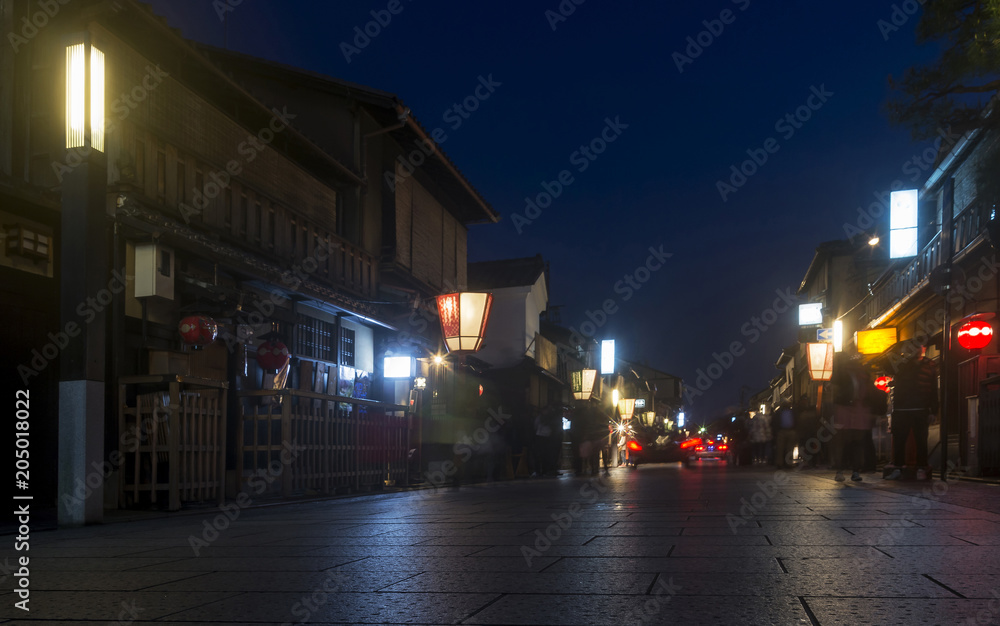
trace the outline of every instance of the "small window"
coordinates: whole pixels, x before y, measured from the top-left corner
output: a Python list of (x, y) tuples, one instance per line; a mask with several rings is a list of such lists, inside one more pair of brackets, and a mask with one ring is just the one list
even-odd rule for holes
[(166, 159), (164, 151), (157, 151), (157, 194), (161, 199), (165, 197), (166, 187)]
[(340, 364), (351, 367), (355, 367), (355, 331), (352, 329), (342, 328), (341, 339), (341, 355)]

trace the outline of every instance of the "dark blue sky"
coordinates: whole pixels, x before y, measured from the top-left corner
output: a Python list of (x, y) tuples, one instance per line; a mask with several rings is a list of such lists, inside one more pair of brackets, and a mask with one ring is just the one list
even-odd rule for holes
[[(471, 228), (468, 252), (472, 261), (542, 254), (551, 264), (551, 304), (562, 305), (563, 322), (576, 327), (610, 298), (618, 309), (597, 332), (598, 338), (617, 338), (623, 355), (683, 377), (689, 384), (737, 340), (745, 349), (705, 394), (694, 399), (689, 413), (702, 420), (737, 404), (743, 384), (759, 391), (774, 374), (781, 347), (795, 341), (795, 315), (788, 312), (759, 336), (746, 326), (774, 303), (776, 290), (797, 289), (819, 242), (845, 237), (844, 224), (857, 224), (858, 210), (898, 179), (917, 186), (905, 164), (927, 146), (913, 143), (905, 130), (890, 127), (884, 112), (888, 76), (930, 59), (934, 52), (914, 46), (916, 14), (889, 33), (879, 27), (892, 19), (894, 1), (843, 2), (727, 0), (693, 3), (539, 1), (441, 4), (415, 0), (398, 0), (402, 10), (347, 62), (342, 49), (390, 0), (341, 2), (244, 0), (228, 12), (229, 48), (397, 93), (428, 130), (442, 126), (449, 136), (442, 146), (468, 179), (505, 218), (499, 224)], [(226, 0), (153, 0), (151, 4), (188, 38), (222, 46), (224, 30), (217, 13)], [(529, 225), (513, 218), (566, 169), (573, 180)], [(716, 185), (748, 157), (747, 149), (768, 160), (724, 201)], [(448, 110), (474, 93), (480, 76), (501, 83), (457, 128)], [(637, 291), (616, 283), (646, 264), (650, 246), (673, 254)], [(602, 134), (608, 118), (628, 126), (606, 134), (619, 136), (583, 170), (577, 150)], [(679, 71), (674, 53), (685, 54), (690, 42), (715, 20), (713, 36), (700, 35), (705, 48)], [(812, 102), (798, 128), (777, 121)], [(574, 11), (551, 26), (560, 6)]]

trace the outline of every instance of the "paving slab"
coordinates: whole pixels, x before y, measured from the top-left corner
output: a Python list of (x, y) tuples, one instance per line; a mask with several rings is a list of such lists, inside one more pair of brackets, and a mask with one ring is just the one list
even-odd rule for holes
[[(219, 513), (213, 506), (149, 519), (133, 514), (129, 521), (32, 533), (32, 610), (29, 622), (13, 605), (16, 595), (0, 590), (0, 623), (114, 624), (125, 606), (140, 608), (138, 623), (185, 624), (280, 624), (305, 620), (312, 624), (660, 624), (839, 624), (1000, 623), (991, 606), (1000, 606), (1000, 489), (953, 483), (935, 490), (866, 479), (861, 485), (835, 483), (828, 472), (795, 473), (775, 489), (760, 485), (774, 478), (774, 470), (726, 467), (723, 463), (682, 470), (675, 466), (643, 466), (637, 471), (617, 469), (599, 482), (574, 477), (502, 483), (490, 489), (384, 494), (246, 509), (217, 532), (207, 530)], [(740, 510), (757, 495), (755, 511)], [(194, 552), (191, 537), (206, 539)], [(587, 498), (587, 486), (604, 490)]]

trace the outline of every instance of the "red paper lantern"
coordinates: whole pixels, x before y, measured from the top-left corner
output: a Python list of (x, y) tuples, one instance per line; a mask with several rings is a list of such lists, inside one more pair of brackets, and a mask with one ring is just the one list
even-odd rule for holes
[(218, 331), (217, 323), (211, 318), (203, 315), (194, 315), (183, 318), (180, 322), (178, 328), (181, 335), (182, 339), (186, 345), (198, 347), (208, 345), (215, 341)]
[(259, 346), (257, 350), (257, 362), (265, 371), (276, 371), (285, 367), (288, 363), (290, 359), (290, 354), (286, 345), (279, 341), (272, 339), (266, 341)]
[(993, 334), (993, 330), (990, 324), (986, 322), (977, 320), (965, 323), (959, 330), (957, 336), (958, 343), (964, 348), (972, 350), (980, 349), (988, 345), (992, 338)]
[(876, 387), (886, 393), (890, 393), (889, 384), (893, 379), (893, 378), (889, 376), (880, 376), (875, 379), (874, 384)]

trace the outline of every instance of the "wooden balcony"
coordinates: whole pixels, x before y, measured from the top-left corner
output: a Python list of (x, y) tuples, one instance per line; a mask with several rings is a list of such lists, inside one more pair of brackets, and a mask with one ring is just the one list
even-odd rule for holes
[[(867, 320), (879, 319), (905, 298), (920, 291), (928, 286), (930, 276), (933, 270), (942, 265), (941, 234), (939, 231), (915, 258), (887, 279), (872, 287), (872, 295), (866, 303)], [(983, 203), (972, 205), (955, 217), (952, 227), (952, 259), (961, 257), (981, 236), (990, 220), (992, 207)]]

